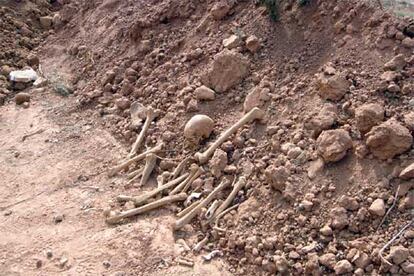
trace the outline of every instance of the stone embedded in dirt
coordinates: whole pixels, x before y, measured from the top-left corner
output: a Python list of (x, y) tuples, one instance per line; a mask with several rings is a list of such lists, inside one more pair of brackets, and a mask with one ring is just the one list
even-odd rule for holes
[(336, 123), (338, 119), (338, 114), (337, 116), (338, 111), (336, 106), (332, 104), (328, 103), (322, 107), (322, 108), (318, 115), (311, 119), (307, 124), (307, 128), (312, 129), (314, 133), (313, 134), (314, 137), (316, 137), (324, 130), (329, 130)]
[(332, 209), (330, 214), (331, 220), (331, 226), (332, 228), (340, 230), (348, 226), (349, 222), (349, 221), (346, 209), (342, 207), (336, 207)]
[(402, 88), (401, 91), (404, 95), (408, 95), (414, 92), (414, 83), (404, 83)]
[(405, 37), (407, 38), (403, 39), (402, 43), (400, 44), (406, 48), (414, 48), (414, 38)]
[(365, 104), (365, 105), (358, 107), (355, 112), (356, 125), (358, 129), (361, 133), (366, 133), (370, 131), (373, 126), (377, 125), (383, 121), (384, 117), (385, 110), (384, 110), (383, 106), (382, 106), (378, 104)]
[(398, 207), (399, 210), (401, 211), (414, 209), (414, 190), (410, 190), (407, 194), (403, 199), (402, 198)]
[(410, 253), (408, 249), (403, 246), (399, 245), (400, 246), (394, 246), (390, 248), (390, 253), (388, 256), (388, 258), (392, 260), (392, 262), (396, 265), (398, 265), (402, 263), (406, 260), (407, 260), (410, 255)]
[(318, 158), (317, 160), (310, 162), (307, 172), (308, 177), (311, 179), (311, 180), (316, 178), (316, 176), (322, 172), (325, 165), (325, 163), (322, 158)]
[(410, 275), (414, 274), (414, 262), (411, 262), (407, 261), (405, 262), (400, 265), (404, 272), (408, 273)]
[(131, 123), (135, 125), (140, 123), (146, 119), (147, 112), (147, 108), (137, 100), (130, 105)]
[(250, 52), (254, 53), (258, 51), (260, 49), (261, 45), (260, 41), (256, 36), (252, 35), (248, 37), (247, 36), (246, 43), (246, 47)]
[(55, 224), (59, 223), (63, 221), (63, 215), (59, 214), (60, 215), (55, 215), (53, 219), (53, 220)]
[(319, 257), (319, 262), (322, 266), (323, 265), (332, 270), (334, 270), (334, 268), (336, 264), (336, 256), (334, 254), (330, 253), (327, 253)]
[(341, 260), (335, 264), (334, 269), (336, 275), (340, 275), (348, 273), (350, 273), (353, 271), (353, 267), (351, 263), (347, 260)]
[(45, 253), (47, 258), (50, 259), (53, 257), (53, 253), (52, 250), (48, 249), (48, 251), (47, 249)]
[(272, 165), (268, 167), (265, 171), (265, 176), (268, 182), (271, 184), (272, 188), (278, 191), (282, 192), (284, 191), (286, 186), (286, 182), (289, 176), (290, 175), (288, 170), (284, 167), (276, 167)]
[(39, 60), (38, 56), (32, 53), (30, 53), (27, 57), (27, 59), (26, 57), (29, 66), (36, 67), (38, 66), (40, 61)]
[(249, 71), (249, 64), (247, 60), (239, 53), (225, 49), (216, 55), (209, 71), (204, 77), (205, 81), (208, 85), (207, 86), (211, 87), (217, 92), (224, 92), (228, 90), (237, 84), (241, 82), (244, 77), (246, 77)]
[(402, 179), (408, 180), (409, 179), (414, 178), (414, 163), (411, 164), (404, 169), (402, 171), (399, 176)]
[(120, 98), (115, 101), (115, 105), (116, 105), (118, 109), (123, 110), (125, 110), (129, 108), (131, 104), (130, 100), (126, 98), (122, 97), (124, 98)]
[(369, 265), (370, 265), (372, 261), (370, 257), (367, 253), (363, 252), (358, 252), (356, 256), (354, 256), (353, 261), (353, 262), (357, 268), (361, 268), (364, 269)]
[(223, 171), (227, 165), (228, 161), (227, 153), (220, 149), (216, 149), (212, 158), (210, 159), (209, 164), (211, 173), (217, 178), (219, 178), (222, 174)]
[(230, 50), (237, 47), (241, 45), (241, 38), (237, 35), (231, 35), (231, 36), (223, 40), (223, 42), (222, 42), (224, 47)]
[(26, 102), (29, 102), (30, 100), (30, 94), (22, 92), (21, 92), (15, 95), (15, 102), (17, 105), (21, 105)]
[(289, 271), (289, 264), (285, 257), (283, 256), (274, 256), (273, 259), (274, 262), (276, 267), (276, 270), (283, 275)]
[(384, 69), (393, 71), (394, 70), (401, 70), (405, 67), (406, 63), (405, 58), (403, 54), (398, 54), (400, 55), (397, 55), (384, 65)]
[(245, 99), (243, 106), (243, 111), (246, 113), (250, 111), (255, 107), (261, 107), (263, 103), (260, 96), (261, 94), (262, 88), (258, 87), (254, 87), (248, 94)]
[(231, 6), (225, 1), (220, 1), (214, 4), (214, 5), (210, 11), (210, 13), (215, 20), (220, 20), (224, 18), (229, 12), (231, 8)]
[(215, 92), (211, 89), (203, 85), (195, 89), (194, 93), (197, 99), (198, 100), (203, 101), (201, 100), (210, 101), (215, 99)]
[(344, 74), (338, 74), (331, 76), (324, 74), (318, 74), (317, 80), (316, 85), (317, 83), (317, 92), (320, 97), (325, 100), (339, 101), (345, 95), (349, 88), (349, 83)]
[(133, 85), (128, 81), (126, 80), (124, 80), (122, 86), (121, 90), (121, 94), (124, 96), (127, 96), (131, 94), (134, 89)]
[(326, 162), (336, 162), (344, 158), (347, 152), (352, 146), (352, 140), (347, 131), (342, 129), (335, 130), (331, 130), (323, 131), (320, 135), (317, 140), (317, 145), (318, 153), (323, 157)]
[(38, 259), (40, 260), (36, 260), (36, 267), (37, 269), (41, 268), (43, 263), (42, 264), (42, 260)]
[(369, 132), (366, 135), (366, 143), (368, 147), (375, 157), (384, 160), (391, 158), (406, 151), (411, 148), (413, 142), (413, 138), (409, 130), (394, 119), (391, 119), (375, 127)]
[(358, 201), (354, 198), (349, 196), (345, 196), (345, 195), (339, 198), (338, 202), (340, 206), (345, 208), (346, 209), (351, 211), (355, 211), (359, 209), (359, 205)]
[(382, 199), (377, 199), (373, 201), (368, 210), (369, 210), (370, 213), (377, 216), (384, 216), (386, 211), (385, 206), (384, 200)]
[(194, 115), (186, 124), (184, 130), (184, 136), (190, 141), (196, 144), (198, 144), (202, 139), (207, 138), (209, 137), (214, 128), (214, 122), (211, 118), (206, 115)]
[(52, 27), (53, 22), (53, 18), (50, 16), (44, 16), (39, 18), (41, 26), (45, 29), (48, 29)]
[(396, 72), (392, 71), (387, 71), (383, 73), (380, 77), (380, 79), (388, 82), (392, 82), (396, 80), (396, 79), (400, 77), (400, 74)]
[(333, 231), (331, 227), (328, 225), (323, 226), (320, 230), (320, 232), (323, 236), (327, 236), (328, 237), (333, 235)]

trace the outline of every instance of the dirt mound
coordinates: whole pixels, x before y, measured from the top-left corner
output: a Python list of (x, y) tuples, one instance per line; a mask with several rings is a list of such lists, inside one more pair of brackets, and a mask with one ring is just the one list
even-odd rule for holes
[[(171, 224), (175, 229), (175, 241), (181, 249), (171, 253), (172, 262), (190, 266), (202, 255), (206, 258), (221, 258), (231, 266), (230, 272), (237, 275), (276, 274), (404, 274), (414, 273), (413, 222), (413, 186), (410, 172), (414, 161), (413, 141), (414, 39), (411, 33), (413, 22), (393, 16), (368, 1), (279, 1), (277, 22), (270, 20), (266, 8), (250, 1), (214, 1), (180, 0), (123, 1), (117, 0), (91, 1), (74, 0), (64, 4), (55, 17), (59, 23), (38, 51), (47, 76), (57, 68), (65, 73), (75, 90), (78, 107), (96, 111), (105, 126), (127, 147), (135, 146), (126, 160), (115, 160), (111, 172), (118, 184), (125, 183), (123, 194), (107, 211), (108, 222), (117, 223), (131, 214), (138, 214), (167, 203), (178, 216)], [(192, 126), (201, 133), (196, 139), (186, 139), (184, 129), (187, 122), (196, 114), (208, 115), (208, 129)], [(149, 190), (160, 189), (150, 197), (131, 197), (149, 188), (137, 185), (146, 183), (150, 174)], [(121, 268), (135, 274), (134, 268), (126, 265)], [(126, 222), (135, 225), (141, 223), (139, 219)], [(183, 177), (184, 181), (175, 183), (176, 178)], [(143, 274), (156, 273), (150, 269)], [(386, 243), (396, 236), (392, 244)]]

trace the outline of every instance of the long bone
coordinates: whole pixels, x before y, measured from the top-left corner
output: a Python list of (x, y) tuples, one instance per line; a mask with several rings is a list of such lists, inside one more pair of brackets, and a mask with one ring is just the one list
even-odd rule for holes
[(142, 206), (137, 208), (136, 208), (126, 211), (120, 213), (107, 218), (106, 221), (109, 224), (114, 224), (119, 222), (123, 219), (140, 214), (144, 213), (149, 211), (169, 204), (174, 202), (181, 201), (185, 200), (187, 198), (187, 194), (183, 193), (181, 193), (177, 195), (168, 196), (161, 199)]
[(162, 144), (164, 143), (161, 143), (156, 146), (148, 150), (147, 151), (125, 161), (119, 165), (114, 167), (109, 171), (108, 175), (111, 177), (126, 168), (130, 165), (143, 159), (149, 154), (151, 153), (155, 153), (161, 151), (164, 145)]
[(211, 201), (215, 199), (215, 198), (229, 183), (229, 181), (225, 179), (204, 199), (193, 209), (185, 215), (177, 220), (174, 225), (174, 229), (177, 230), (181, 229), (181, 228), (192, 220), (201, 210), (203, 208), (208, 205)]
[(224, 202), (216, 209), (214, 213), (209, 220), (211, 221), (216, 219), (216, 217), (226, 209), (233, 201), (238, 192), (245, 186), (247, 181), (245, 177), (243, 176), (241, 176), (239, 180), (240, 181), (237, 181), (233, 188), (233, 189)]
[(186, 173), (175, 179), (151, 191), (147, 192), (142, 195), (135, 197), (128, 196), (122, 195), (118, 196), (117, 199), (120, 202), (129, 201), (133, 201), (136, 206), (137, 206), (141, 205), (145, 203), (151, 198), (165, 190), (173, 187), (184, 180), (189, 176), (189, 173)]
[(201, 164), (203, 164), (207, 162), (209, 158), (213, 155), (216, 149), (223, 143), (232, 135), (237, 132), (237, 130), (246, 124), (250, 122), (258, 119), (262, 119), (264, 116), (264, 112), (260, 109), (256, 107), (255, 107), (248, 113), (244, 115), (241, 119), (220, 135), (220, 136), (205, 152), (201, 153), (202, 152), (197, 152), (195, 155), (195, 159)]
[(142, 145), (143, 141), (152, 121), (156, 118), (154, 110), (152, 107), (148, 107), (147, 110), (145, 123), (144, 124), (141, 131), (132, 147), (132, 148), (128, 156), (129, 157), (131, 158), (132, 157), (136, 154)]
[(196, 164), (192, 164), (190, 167), (190, 175), (186, 180), (181, 183), (174, 189), (169, 193), (171, 195), (176, 194), (182, 191), (185, 192), (185, 191), (194, 181), (196, 179), (201, 175), (204, 171), (201, 167)]

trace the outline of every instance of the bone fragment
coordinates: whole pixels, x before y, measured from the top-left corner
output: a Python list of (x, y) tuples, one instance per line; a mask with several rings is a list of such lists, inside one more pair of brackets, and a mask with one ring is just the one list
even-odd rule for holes
[(146, 119), (141, 131), (132, 147), (131, 152), (130, 152), (128, 157), (133, 157), (138, 151), (142, 145), (143, 142), (147, 132), (149, 128), (151, 123), (155, 118), (155, 113), (153, 109), (154, 108), (148, 107), (147, 110)]
[(145, 185), (147, 182), (154, 168), (156, 163), (157, 157), (154, 153), (150, 153), (144, 158), (146, 159), (146, 163), (144, 168), (143, 171), (141, 179), (140, 184), (141, 187)]
[(208, 237), (206, 237), (203, 239), (194, 246), (193, 250), (194, 252), (198, 252), (206, 245), (208, 241)]
[(220, 205), (220, 201), (219, 200), (215, 200), (212, 204), (208, 209), (206, 213), (205, 214), (205, 218), (208, 220), (212, 218), (215, 213), (217, 209)]
[(196, 207), (198, 206), (198, 204), (202, 201), (198, 201), (194, 202), (189, 206), (177, 214), (178, 215), (176, 216), (180, 218), (187, 214)]
[(179, 193), (180, 191), (184, 191), (188, 189), (188, 188), (192, 183), (196, 179), (204, 172), (204, 170), (196, 164), (192, 164), (190, 168), (190, 175), (186, 180), (181, 183), (173, 190), (169, 193), (171, 195)]
[(189, 161), (190, 157), (187, 157), (179, 163), (175, 169), (173, 173), (172, 179), (174, 179), (179, 176), (179, 175), (182, 171), (187, 163)]

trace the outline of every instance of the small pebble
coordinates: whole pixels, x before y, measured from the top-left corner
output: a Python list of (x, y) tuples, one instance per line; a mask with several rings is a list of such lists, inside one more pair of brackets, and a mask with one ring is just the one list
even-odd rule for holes
[(53, 257), (53, 253), (52, 250), (48, 249), (46, 252), (46, 256), (49, 260), (50, 259)]
[(38, 268), (38, 269), (42, 267), (42, 261), (41, 260), (37, 260), (36, 263), (36, 268)]
[(53, 220), (55, 224), (59, 223), (63, 221), (63, 215), (56, 215)]

